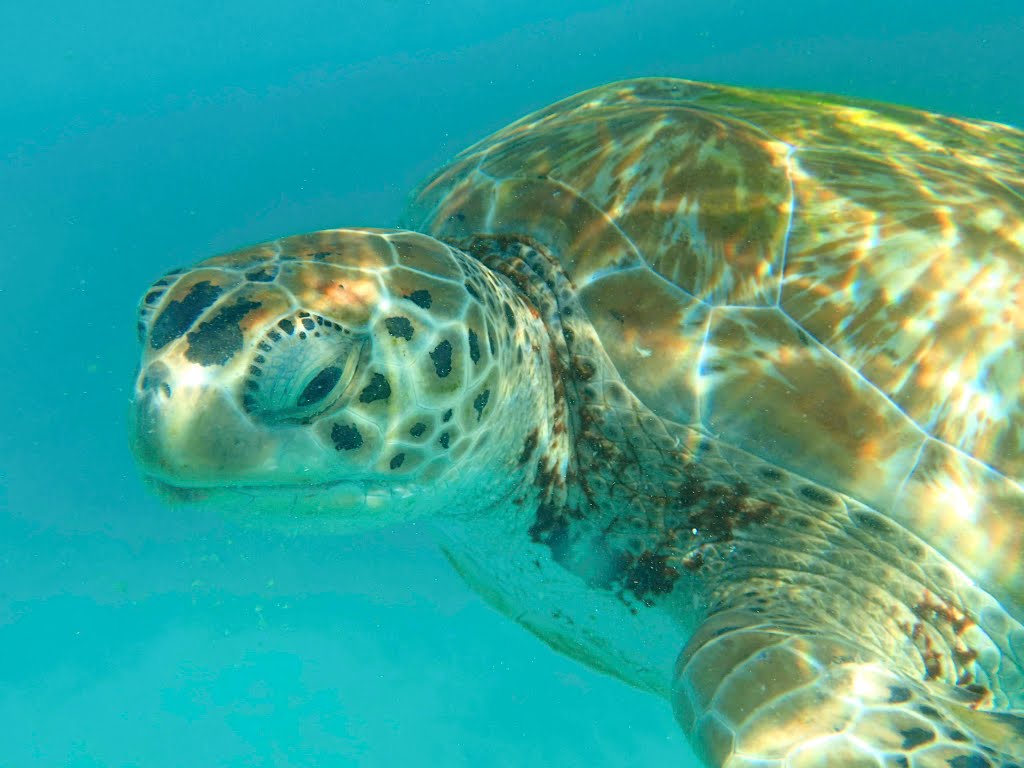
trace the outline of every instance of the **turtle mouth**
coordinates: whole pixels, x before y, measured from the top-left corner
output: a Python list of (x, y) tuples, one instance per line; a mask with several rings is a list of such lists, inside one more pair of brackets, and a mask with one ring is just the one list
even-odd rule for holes
[(149, 473), (145, 479), (161, 498), (171, 503), (184, 504), (199, 504), (232, 498), (241, 503), (252, 503), (255, 507), (266, 506), (279, 507), (282, 501), (306, 505), (312, 500), (319, 509), (329, 508), (339, 513), (378, 509), (410, 496), (412, 491), (402, 486), (376, 486), (344, 480), (319, 483), (306, 482), (251, 484), (208, 484), (194, 485), (176, 484)]
[(318, 483), (295, 483), (178, 485), (150, 474), (145, 477), (146, 482), (162, 501), (172, 506), (193, 506), (214, 512), (217, 516), (243, 527), (277, 531), (291, 535), (307, 533), (315, 535), (333, 534), (346, 536), (402, 524), (414, 516), (417, 494), (408, 486), (387, 486), (342, 481)]

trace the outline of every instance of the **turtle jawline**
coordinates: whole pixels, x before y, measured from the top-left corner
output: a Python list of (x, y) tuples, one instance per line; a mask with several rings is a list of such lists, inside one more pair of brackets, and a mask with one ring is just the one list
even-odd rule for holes
[[(317, 483), (278, 483), (235, 485), (200, 485), (190, 486), (173, 484), (149, 474), (144, 480), (162, 497), (171, 502), (188, 503), (200, 502), (208, 499), (213, 495), (221, 493), (235, 493), (256, 496), (263, 494), (272, 495), (281, 495), (308, 492), (323, 493), (336, 490), (341, 486), (350, 485), (352, 495), (360, 494), (368, 496), (386, 490), (371, 486), (363, 486), (345, 480)], [(384, 491), (390, 494), (402, 494), (405, 490), (396, 486)]]

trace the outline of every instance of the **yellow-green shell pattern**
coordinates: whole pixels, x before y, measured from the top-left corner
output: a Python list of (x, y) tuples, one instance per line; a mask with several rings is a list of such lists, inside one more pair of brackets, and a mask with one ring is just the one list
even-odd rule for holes
[(1024, 133), (1011, 127), (853, 99), (706, 85), (676, 79), (647, 79), (607, 85), (569, 98), (521, 120), (462, 153), (416, 193), (405, 225), (455, 243), (480, 231), (532, 239), (558, 256), (625, 384), (653, 411), (671, 421), (698, 427), (739, 448), (865, 503), (917, 534), (1000, 599), (1011, 616), (1024, 617)]

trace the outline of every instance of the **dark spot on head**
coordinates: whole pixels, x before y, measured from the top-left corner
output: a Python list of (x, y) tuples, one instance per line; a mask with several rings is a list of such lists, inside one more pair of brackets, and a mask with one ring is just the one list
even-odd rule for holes
[(473, 406), (478, 415), (478, 423), (482, 417), (482, 413), (488, 402), (490, 394), (490, 389), (485, 389), (482, 393), (477, 396), (474, 400)]
[(447, 409), (444, 413), (442, 417), (442, 422), (448, 422), (452, 417), (453, 413), (453, 409)]
[(468, 338), (470, 358), (474, 364), (478, 363), (480, 356), (479, 344), (477, 334), (472, 329), (468, 329)]
[(410, 434), (415, 437), (419, 437), (422, 436), (426, 428), (425, 424), (421, 422), (416, 422), (410, 429)]
[(337, 384), (342, 374), (342, 369), (336, 366), (330, 366), (320, 371), (307, 385), (298, 399), (297, 405), (301, 407), (311, 405), (323, 399)]
[(269, 282), (275, 279), (277, 271), (276, 267), (270, 266), (265, 266), (245, 273), (245, 278), (252, 282)]
[(466, 282), (465, 287), (466, 291), (478, 302), (482, 301), (481, 300), (480, 296), (470, 282)]
[(799, 492), (803, 497), (816, 504), (823, 506), (833, 506), (836, 502), (832, 495), (822, 490), (816, 486), (808, 485), (804, 485), (799, 488)]
[(318, 261), (322, 261), (332, 256), (334, 252), (328, 251), (317, 251), (312, 254), (311, 257), (314, 260)]
[(784, 479), (784, 475), (778, 470), (772, 467), (764, 466), (759, 469), (759, 472), (762, 477), (772, 483), (778, 483)]
[(442, 448), (449, 449), (450, 437), (448, 432), (443, 432), (440, 436), (438, 441)]
[(496, 355), (496, 342), (492, 330), (488, 325), (487, 329), (487, 333), (489, 349), (492, 356)]
[(935, 739), (935, 734), (931, 731), (924, 728), (914, 727), (899, 732), (903, 739), (901, 746), (902, 750), (911, 750), (923, 744), (929, 743)]
[(363, 443), (362, 437), (355, 425), (346, 425), (336, 424), (332, 427), (331, 438), (337, 451), (358, 449)]
[(251, 311), (262, 305), (258, 302), (241, 299), (233, 304), (225, 307), (210, 320), (202, 322), (195, 330), (186, 335), (189, 346), (185, 356), (189, 360), (204, 366), (223, 365), (241, 349), (243, 341), (243, 334), (239, 324), (243, 317)]
[(503, 307), (506, 319), (509, 326), (513, 330), (516, 326), (516, 322), (514, 313), (511, 307), (508, 302), (504, 302)]
[(214, 303), (224, 290), (220, 286), (215, 286), (208, 281), (202, 281), (193, 286), (182, 300), (171, 301), (155, 319), (150, 336), (150, 343), (153, 349), (159, 349), (185, 334), (202, 312)]
[(385, 400), (391, 395), (391, 388), (386, 378), (382, 374), (374, 373), (370, 382), (362, 391), (359, 398), (360, 402), (367, 403), (373, 402), (379, 400)]
[(394, 455), (390, 461), (389, 465), (392, 470), (399, 468), (403, 463), (405, 459), (405, 452)]
[(156, 289), (150, 291), (144, 298), (144, 303), (148, 305), (152, 305), (154, 303), (165, 293), (165, 289)]
[(451, 373), (452, 367), (452, 345), (448, 340), (444, 340), (429, 354), (434, 364), (436, 375), (442, 378), (446, 377)]
[(386, 318), (384, 322), (387, 330), (390, 335), (397, 338), (408, 340), (412, 339), (414, 332), (413, 326), (407, 318), (399, 316)]
[(419, 289), (405, 296), (404, 297), (424, 309), (429, 309), (432, 304), (432, 298), (430, 292), (424, 289)]
[(308, 331), (312, 331), (315, 327), (315, 323), (312, 319), (307, 316), (301, 318), (302, 326)]
[(284, 318), (278, 322), (278, 327), (282, 329), (286, 334), (291, 335), (294, 333), (294, 323), (290, 319)]

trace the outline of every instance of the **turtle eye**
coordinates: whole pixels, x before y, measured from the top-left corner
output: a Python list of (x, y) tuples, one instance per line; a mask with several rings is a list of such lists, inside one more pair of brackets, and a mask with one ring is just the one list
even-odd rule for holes
[(318, 373), (307, 385), (299, 397), (297, 405), (301, 408), (314, 405), (322, 400), (335, 388), (341, 377), (343, 369), (336, 365), (331, 365)]
[(247, 412), (260, 420), (271, 423), (293, 422), (304, 423), (325, 412), (336, 404), (353, 378), (359, 359), (362, 342), (347, 329), (322, 317), (302, 312), (278, 322), (277, 326), (266, 333), (256, 347), (244, 386), (243, 404)]

